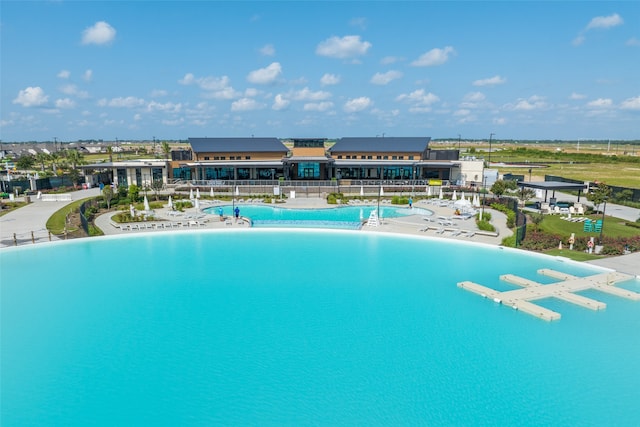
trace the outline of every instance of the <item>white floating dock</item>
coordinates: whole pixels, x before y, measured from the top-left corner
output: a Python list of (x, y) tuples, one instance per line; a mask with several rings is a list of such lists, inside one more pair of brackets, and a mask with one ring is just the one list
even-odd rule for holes
[(542, 269), (537, 272), (543, 275), (561, 280), (560, 282), (546, 285), (524, 278), (509, 274), (500, 276), (501, 280), (524, 288), (502, 292), (468, 281), (458, 283), (458, 287), (465, 289), (502, 304), (549, 321), (561, 319), (560, 313), (547, 309), (531, 302), (539, 299), (550, 298), (555, 298), (593, 310), (601, 310), (607, 307), (605, 303), (575, 293), (583, 290), (594, 289), (602, 292), (636, 301), (640, 300), (640, 293), (635, 292), (613, 286), (617, 283), (633, 279), (633, 276), (617, 272), (600, 273), (592, 276), (580, 277), (548, 269)]

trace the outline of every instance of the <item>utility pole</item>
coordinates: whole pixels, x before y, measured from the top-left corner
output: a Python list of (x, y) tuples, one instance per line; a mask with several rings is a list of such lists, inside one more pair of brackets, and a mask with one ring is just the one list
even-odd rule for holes
[(490, 133), (489, 148), (488, 165), (489, 169), (491, 166), (491, 161), (492, 143), (492, 138), (495, 134), (494, 133)]

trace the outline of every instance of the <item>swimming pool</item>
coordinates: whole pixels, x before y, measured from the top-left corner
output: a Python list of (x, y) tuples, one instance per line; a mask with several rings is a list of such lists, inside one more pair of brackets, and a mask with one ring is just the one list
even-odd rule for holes
[(239, 204), (208, 207), (202, 211), (216, 215), (221, 207), (225, 216), (233, 216), (234, 205), (240, 209), (240, 215), (250, 219), (253, 227), (313, 227), (347, 229), (359, 229), (364, 221), (369, 217), (371, 211), (379, 209), (380, 216), (384, 218), (394, 218), (411, 215), (422, 215), (426, 216), (433, 215), (432, 211), (421, 208), (412, 208), (384, 205), (379, 207), (375, 205), (347, 206), (333, 208), (315, 209), (306, 209), (284, 208), (275, 206), (263, 205)]
[[(596, 312), (551, 299), (540, 303), (563, 314), (561, 321), (549, 323), (478, 297), (456, 286), (457, 281), (472, 280), (497, 289), (512, 289), (498, 275), (510, 273), (549, 284), (549, 279), (536, 274), (543, 267), (583, 276), (602, 270), (565, 260), (467, 242), (363, 232), (315, 230), (227, 229), (215, 231), (160, 233), (105, 237), (3, 249), (0, 275), (2, 334), (2, 425), (66, 425), (350, 425), (640, 425), (639, 399), (640, 370), (634, 361), (640, 360), (640, 304), (599, 293), (589, 295), (609, 304), (606, 310)], [(624, 286), (640, 291), (636, 280)]]

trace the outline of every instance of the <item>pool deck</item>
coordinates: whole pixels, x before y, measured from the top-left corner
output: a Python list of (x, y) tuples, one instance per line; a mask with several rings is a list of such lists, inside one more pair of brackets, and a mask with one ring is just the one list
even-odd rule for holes
[[(478, 230), (473, 220), (454, 219), (449, 227), (438, 224), (438, 217), (452, 217), (454, 212), (451, 208), (434, 205), (422, 200), (415, 203), (413, 207), (429, 209), (435, 213), (428, 222), (424, 215), (414, 215), (397, 218), (383, 218), (380, 226), (376, 227), (363, 226), (361, 230), (370, 232), (393, 233), (451, 239), (495, 245), (499, 245), (503, 238), (513, 234), (506, 226), (506, 216), (500, 212), (490, 209), (486, 210), (492, 214), (492, 223), (497, 229), (497, 234), (485, 233)], [(0, 248), (15, 246), (16, 240), (19, 245), (60, 240), (57, 236), (49, 235), (46, 229), (46, 223), (53, 213), (69, 204), (69, 202), (52, 202), (32, 199), (32, 203), (0, 217)], [(180, 216), (172, 215), (167, 207), (154, 211), (159, 221), (151, 222), (157, 224), (162, 223), (162, 227), (147, 228), (147, 223), (142, 229), (124, 230), (111, 221), (112, 213), (99, 216), (96, 220), (96, 224), (106, 235), (169, 231), (179, 229), (187, 230), (248, 228), (247, 222), (221, 221), (217, 215), (205, 214), (192, 208), (187, 210)], [(589, 263), (613, 270), (640, 277), (640, 251), (627, 255), (603, 258)], [(318, 198), (298, 198), (287, 200), (278, 206), (294, 208), (330, 208), (336, 206), (327, 204), (325, 199)], [(72, 200), (78, 200), (99, 195), (99, 188), (71, 192)], [(208, 203), (203, 200), (201, 208), (229, 203)]]

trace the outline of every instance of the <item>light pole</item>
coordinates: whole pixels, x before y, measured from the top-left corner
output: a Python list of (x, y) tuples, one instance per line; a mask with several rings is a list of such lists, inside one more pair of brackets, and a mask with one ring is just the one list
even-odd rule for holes
[(488, 165), (489, 169), (491, 166), (491, 161), (492, 143), (492, 138), (495, 134), (494, 133), (490, 133), (489, 148)]
[(458, 148), (460, 152), (461, 146), (461, 134), (458, 134)]
[(482, 204), (481, 215), (480, 220), (484, 220), (484, 209), (486, 198), (486, 187), (485, 189), (486, 183), (486, 176), (484, 176), (483, 179), (483, 197)]
[(603, 204), (602, 219), (602, 223), (600, 228), (599, 243), (601, 246), (602, 244), (603, 234), (604, 222), (606, 206), (607, 198), (605, 197), (603, 201), (604, 205)]

